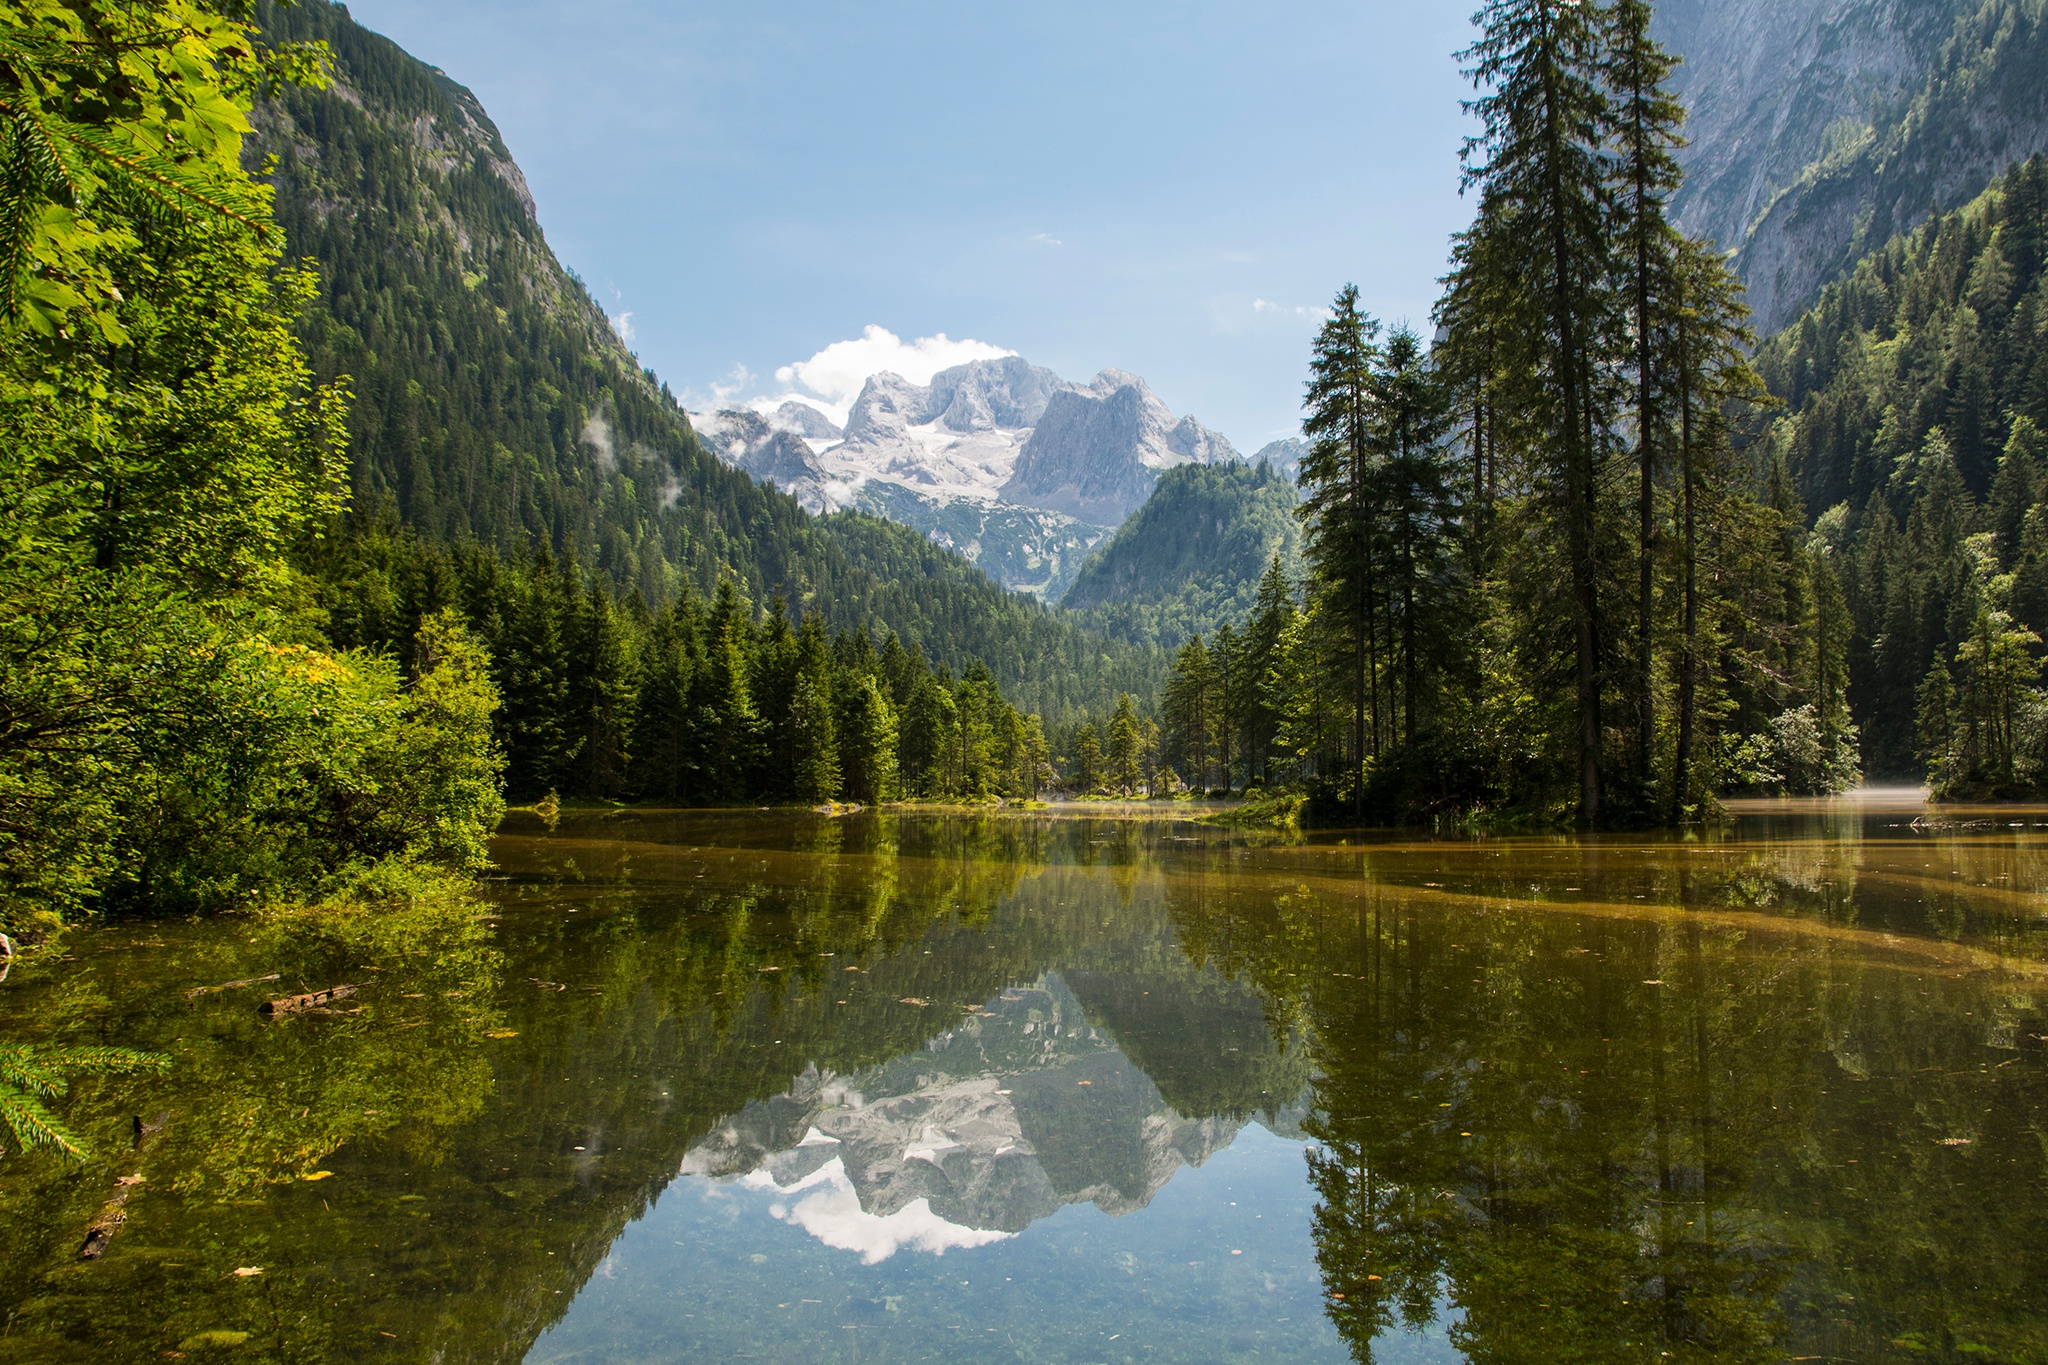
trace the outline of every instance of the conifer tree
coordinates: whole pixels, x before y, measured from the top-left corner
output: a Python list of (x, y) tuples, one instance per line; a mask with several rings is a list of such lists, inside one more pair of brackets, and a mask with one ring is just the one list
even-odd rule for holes
[[(1391, 610), (1399, 621), (1402, 692), (1401, 709), (1403, 741), (1412, 746), (1416, 741), (1420, 702), (1421, 636), (1425, 620), (1437, 619), (1450, 594), (1457, 511), (1448, 476), (1443, 394), (1417, 334), (1404, 326), (1394, 331), (1374, 367), (1375, 409), (1372, 438), (1380, 463), (1382, 519), (1387, 531)], [(1363, 813), (1363, 782), (1358, 784), (1356, 811)]]
[(688, 782), (690, 700), (695, 674), (696, 634), (693, 603), (686, 595), (657, 616), (641, 648), (641, 677), (633, 734), (633, 785), (635, 794), (645, 799), (673, 802), (685, 797)]
[(832, 658), (819, 616), (807, 616), (797, 638), (797, 667), (787, 726), (794, 765), (794, 795), (798, 801), (809, 804), (831, 801), (839, 795), (841, 770), (834, 712)]
[(1636, 774), (1638, 789), (1646, 795), (1652, 783), (1655, 722), (1655, 576), (1657, 529), (1656, 485), (1664, 430), (1664, 382), (1656, 363), (1675, 263), (1676, 234), (1665, 217), (1668, 200), (1683, 178), (1675, 154), (1683, 145), (1684, 108), (1664, 85), (1676, 61), (1651, 37), (1652, 7), (1648, 0), (1613, 0), (1606, 12), (1606, 76), (1613, 100), (1611, 111), (1618, 254), (1626, 263), (1628, 304), (1634, 351), (1634, 406), (1637, 476), (1637, 590), (1632, 701), (1636, 716)]
[(1109, 731), (1107, 780), (1111, 786), (1127, 797), (1134, 794), (1143, 780), (1143, 737), (1131, 696), (1120, 693)]
[(1675, 439), (1679, 488), (1681, 621), (1678, 650), (1678, 719), (1671, 804), (1679, 813), (1695, 802), (1694, 786), (1700, 735), (1700, 696), (1706, 649), (1702, 579), (1702, 524), (1706, 505), (1725, 499), (1729, 448), (1726, 414), (1739, 405), (1754, 405), (1764, 398), (1761, 381), (1747, 359), (1753, 341), (1740, 285), (1723, 259), (1705, 244), (1688, 240), (1677, 251), (1670, 322), (1674, 401), (1677, 411)]
[(1217, 688), (1215, 669), (1199, 634), (1185, 643), (1176, 658), (1174, 669), (1164, 691), (1163, 704), (1169, 746), (1197, 789), (1209, 788), (1210, 760), (1216, 725), (1215, 695)]
[(1052, 777), (1051, 752), (1042, 721), (1037, 714), (1025, 716), (1025, 727), (1023, 753), (1024, 761), (1024, 777), (1021, 795), (1032, 800), (1038, 799), (1043, 783)]
[(1602, 45), (1595, 7), (1544, 0), (1488, 0), (1476, 17), (1482, 37), (1464, 54), (1480, 96), (1469, 104), (1483, 131), (1467, 145), (1465, 182), (1482, 190), (1482, 209), (1500, 225), (1481, 234), (1488, 248), (1459, 262), (1460, 272), (1483, 271), (1494, 278), (1452, 282), (1499, 313), (1491, 319), (1504, 404), (1516, 410), (1532, 474), (1563, 536), (1569, 578), (1580, 820), (1595, 824), (1601, 817), (1604, 788), (1602, 681), (1607, 624), (1600, 592), (1602, 570), (1602, 444), (1616, 423), (1596, 373), (1615, 313), (1609, 262), (1610, 184), (1604, 148), (1610, 110), (1602, 88)]
[(574, 623), (579, 658), (573, 671), (570, 706), (583, 722), (576, 786), (583, 794), (609, 799), (624, 793), (629, 758), (628, 745), (638, 692), (637, 664), (627, 621), (610, 595), (592, 584), (582, 596), (581, 609)]
[(1103, 751), (1099, 732), (1093, 722), (1086, 722), (1077, 731), (1074, 746), (1074, 784), (1077, 791), (1083, 794), (1092, 793), (1103, 785)]
[(838, 731), (845, 792), (850, 800), (870, 804), (894, 799), (898, 792), (898, 737), (895, 711), (874, 675), (856, 672), (844, 686), (847, 698)]
[[(1246, 625), (1236, 665), (1244, 739), (1243, 755), (1248, 783), (1270, 781), (1269, 758), (1280, 725), (1265, 684), (1266, 676), (1274, 668), (1283, 637), (1295, 611), (1291, 586), (1276, 556), (1262, 577), (1253, 609)], [(1365, 624), (1370, 629), (1373, 618), (1369, 615)]]
[(1234, 762), (1243, 728), (1244, 705), (1243, 650), (1240, 634), (1232, 624), (1226, 622), (1217, 630), (1211, 656), (1216, 679), (1215, 702), (1215, 736), (1221, 790), (1227, 795), (1236, 780)]
[(574, 566), (558, 567), (544, 550), (534, 563), (523, 590), (514, 605), (510, 648), (500, 653), (499, 687), (505, 702), (501, 716), (503, 746), (512, 759), (507, 781), (514, 792), (531, 796), (572, 785), (575, 763), (587, 740), (586, 727), (574, 717), (570, 622), (576, 599), (569, 584)]
[[(1305, 523), (1305, 560), (1331, 597), (1333, 613), (1347, 628), (1352, 729), (1350, 752), (1359, 811), (1363, 811), (1363, 764), (1379, 746), (1378, 664), (1375, 655), (1380, 505), (1376, 435), (1379, 323), (1359, 309), (1357, 286), (1347, 284), (1338, 294), (1314, 344), (1303, 431), (1311, 443), (1299, 476), (1305, 495), (1297, 511)], [(1260, 674), (1269, 666), (1280, 622), (1274, 611), (1268, 583), (1262, 582), (1254, 661)], [(1262, 707), (1257, 745), (1261, 764), (1273, 727)], [(1268, 570), (1269, 579), (1277, 573), (1277, 560)]]
[(743, 604), (729, 579), (721, 581), (707, 625), (706, 665), (698, 675), (695, 702), (694, 746), (697, 752), (698, 799), (723, 802), (745, 799), (760, 788), (763, 726), (752, 695), (754, 636)]

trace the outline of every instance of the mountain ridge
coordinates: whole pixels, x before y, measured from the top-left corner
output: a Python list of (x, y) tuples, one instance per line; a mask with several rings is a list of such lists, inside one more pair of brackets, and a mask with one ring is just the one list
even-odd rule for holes
[(518, 556), (545, 550), (617, 592), (656, 605), (685, 590), (707, 595), (727, 577), (758, 605), (778, 595), (837, 629), (889, 631), (957, 673), (979, 659), (993, 670), (1006, 695), (1054, 720), (1124, 690), (1149, 696), (1154, 668), (1139, 654), (1086, 633), (1037, 602), (1011, 594), (966, 560), (918, 532), (860, 512), (820, 518), (709, 452), (668, 390), (628, 352), (580, 281), (554, 258), (533, 212), (532, 196), (488, 114), (471, 93), (325, 0), (285, 8), (261, 3), (256, 14), (269, 41), (327, 41), (335, 57), (330, 89), (283, 88), (258, 103), (246, 163), (271, 181), (288, 255), (318, 264), (321, 294), (299, 327), (317, 379), (349, 378), (349, 496), (359, 523), (389, 516), (428, 541)]
[(1670, 0), (1657, 11), (1660, 34), (1685, 60), (1674, 80), (1691, 112), (1686, 184), (1673, 203), (1676, 222), (1733, 250), (1759, 330), (1766, 335), (1796, 319), (1826, 285), (1901, 232), (1972, 199), (2012, 163), (2048, 149), (2048, 33), (2041, 0)]

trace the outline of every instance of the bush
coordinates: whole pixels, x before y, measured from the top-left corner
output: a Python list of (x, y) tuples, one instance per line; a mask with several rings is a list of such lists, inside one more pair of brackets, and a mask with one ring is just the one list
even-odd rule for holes
[[(281, 643), (178, 602), (114, 586), (94, 599), (52, 613), (61, 626), (38, 659), (9, 658), (0, 698), (7, 724), (0, 725), (0, 928), (33, 934), (85, 910), (114, 905), (185, 911), (219, 910), (273, 900), (370, 893), (417, 867), (477, 871), (503, 807), (490, 721), (496, 702), (484, 653), (450, 616), (434, 617), (419, 632), (416, 675), (408, 681), (387, 658)], [(4, 638), (15, 649), (30, 642), (18, 624)]]

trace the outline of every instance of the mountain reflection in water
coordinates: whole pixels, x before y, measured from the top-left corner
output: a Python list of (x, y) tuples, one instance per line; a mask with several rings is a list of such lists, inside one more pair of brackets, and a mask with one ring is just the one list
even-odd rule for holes
[[(906, 1243), (928, 1250), (980, 1245), (1017, 1232), (1069, 1204), (1088, 1203), (1115, 1217), (1141, 1209), (1185, 1165), (1199, 1166), (1236, 1137), (1242, 1123), (1225, 1115), (1191, 1119), (1175, 1112), (1146, 1074), (1126, 1058), (1055, 973), (1037, 982), (1006, 991), (930, 1040), (921, 1051), (842, 1078), (809, 1068), (788, 1093), (750, 1105), (714, 1130), (683, 1159), (682, 1174), (751, 1178), (750, 1186), (794, 1194), (829, 1168), (828, 1187), (846, 1186), (859, 1200), (854, 1210), (818, 1195), (797, 1206), (797, 1220), (827, 1244), (861, 1250), (874, 1262)], [(908, 1214), (912, 1237), (873, 1224)]]
[[(0, 1165), (0, 1360), (428, 1360), (1294, 1360), (2048, 1361), (2048, 1021), (2042, 1009), (2048, 813), (1950, 811), (1916, 827), (1917, 806), (1778, 804), (1709, 839), (1251, 840), (1163, 820), (982, 816), (600, 815), (508, 828), (488, 902), (383, 921), (108, 925), (15, 972), (0, 993), (0, 1041), (119, 1043), (171, 1054), (172, 1072), (82, 1085), (66, 1111), (99, 1154), (85, 1169), (11, 1152)], [(186, 993), (276, 971), (289, 987), (358, 982), (361, 1013), (261, 1024), (244, 992)], [(74, 1255), (117, 1176), (138, 1174), (124, 1225), (102, 1261)]]

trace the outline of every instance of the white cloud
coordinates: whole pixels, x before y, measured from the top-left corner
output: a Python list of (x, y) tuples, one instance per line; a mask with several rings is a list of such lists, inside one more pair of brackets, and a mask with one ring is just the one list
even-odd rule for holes
[(1012, 1234), (1000, 1231), (975, 1229), (952, 1223), (932, 1212), (928, 1199), (919, 1198), (891, 1215), (881, 1216), (864, 1210), (842, 1159), (834, 1158), (809, 1176), (786, 1187), (778, 1185), (766, 1171), (756, 1171), (740, 1180), (742, 1187), (783, 1195), (810, 1192), (790, 1206), (778, 1200), (768, 1210), (775, 1218), (805, 1230), (826, 1246), (859, 1253), (864, 1264), (875, 1265), (906, 1249), (940, 1256), (950, 1249), (968, 1249), (1007, 1240)]
[(1014, 355), (1013, 351), (972, 339), (953, 340), (943, 333), (906, 342), (883, 327), (870, 324), (859, 338), (835, 342), (806, 360), (778, 368), (775, 378), (786, 387), (800, 387), (823, 400), (841, 421), (869, 377), (890, 371), (913, 383), (926, 384), (938, 371), (973, 361)]
[(608, 317), (610, 325), (623, 344), (630, 346), (635, 338), (635, 330), (633, 324), (634, 313), (630, 310)]
[(1048, 233), (1042, 232), (1032, 235), (1030, 241), (1034, 244), (1053, 247), (1059, 247), (1064, 246), (1064, 242)]
[(1262, 298), (1254, 298), (1252, 305), (1254, 313), (1279, 312), (1279, 306)]

